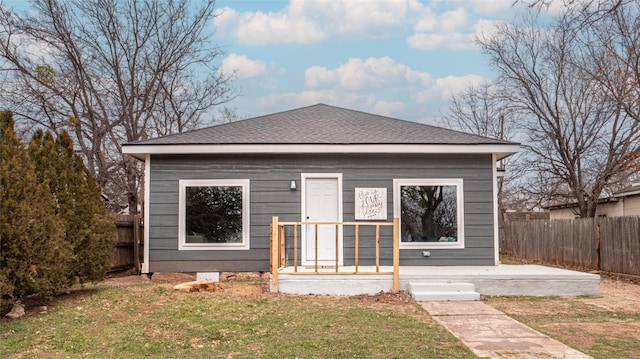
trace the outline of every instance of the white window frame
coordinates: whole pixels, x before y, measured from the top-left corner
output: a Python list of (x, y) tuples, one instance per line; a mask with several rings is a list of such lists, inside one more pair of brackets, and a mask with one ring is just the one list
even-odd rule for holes
[[(179, 250), (250, 250), (250, 237), (249, 233), (250, 227), (250, 183), (249, 179), (221, 179), (217, 180), (179, 180), (179, 212), (178, 235)], [(242, 243), (186, 243), (186, 187), (218, 187), (226, 186), (242, 187), (243, 200), (242, 201)]]
[[(463, 180), (455, 178), (444, 178), (442, 179), (393, 179), (394, 213), (394, 217), (400, 218), (400, 227), (402, 226), (401, 213), (401, 186), (455, 186), (457, 199), (457, 214), (456, 218), (457, 222), (457, 242), (400, 242), (400, 249), (464, 249), (464, 211)], [(402, 233), (401, 227), (399, 232)]]

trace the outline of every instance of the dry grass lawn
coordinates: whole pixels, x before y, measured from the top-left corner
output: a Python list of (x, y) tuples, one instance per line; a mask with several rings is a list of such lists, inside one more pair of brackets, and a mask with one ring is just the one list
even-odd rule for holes
[[(321, 296), (298, 296), (269, 293), (267, 276), (228, 273), (222, 277), (222, 286), (215, 291), (188, 293), (173, 291), (173, 285), (194, 280), (193, 276), (185, 274), (155, 274), (152, 282), (136, 275), (109, 279), (98, 285), (74, 289), (72, 293), (48, 303), (29, 301), (26, 317), (12, 321), (0, 318), (0, 357), (5, 358), (140, 358), (144, 357), (245, 358), (474, 358), (473, 354), (434, 320), (406, 294), (380, 294), (372, 296), (339, 297)], [(640, 358), (640, 285), (603, 277), (599, 297), (484, 297), (484, 301), (514, 318), (574, 348), (597, 358)]]
[(136, 276), (110, 279), (99, 285), (76, 290), (41, 309), (42, 303), (30, 302), (27, 317), (12, 321), (0, 319), (0, 358), (276, 358), (474, 358), (473, 354), (445, 329), (439, 325), (406, 294), (345, 297), (281, 295), (267, 292), (267, 277), (242, 275), (223, 278), (224, 287), (211, 292), (179, 292), (172, 289), (173, 285), (193, 280), (193, 276), (155, 274), (152, 282)]

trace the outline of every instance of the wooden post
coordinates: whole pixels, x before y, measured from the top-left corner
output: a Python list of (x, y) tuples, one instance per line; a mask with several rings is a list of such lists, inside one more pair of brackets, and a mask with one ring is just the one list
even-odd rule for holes
[(318, 225), (316, 222), (315, 227), (315, 259), (315, 272), (318, 272), (318, 231)]
[(599, 271), (601, 266), (601, 260), (600, 239), (600, 228), (599, 224), (596, 224), (595, 229), (595, 250), (596, 258), (595, 269)]
[(355, 270), (356, 274), (358, 273), (359, 259), (359, 226), (357, 223), (355, 226)]
[(376, 225), (376, 269), (376, 273), (379, 272), (379, 266), (380, 248), (380, 226), (378, 225)]
[(395, 217), (393, 221), (393, 292), (398, 294), (399, 290), (399, 231), (399, 218)]
[(139, 251), (140, 239), (140, 215), (133, 215), (133, 237), (134, 241), (133, 246), (134, 266), (137, 274), (141, 274), (141, 264), (139, 256), (140, 255)]
[(270, 227), (269, 238), (270, 242), (269, 253), (269, 258), (270, 262), (269, 265), (269, 269), (270, 273), (272, 272), (273, 268), (273, 243), (274, 238), (273, 229), (273, 219), (272, 217), (272, 222), (270, 222)]
[(335, 229), (335, 270), (337, 274), (339, 268), (338, 266), (339, 264), (339, 247), (338, 249), (339, 243), (339, 226), (336, 222)]
[(279, 230), (280, 230), (278, 238), (279, 240), (279, 244), (280, 250), (279, 248), (280, 254), (280, 260), (278, 264), (278, 268), (280, 268), (284, 267), (286, 262), (285, 257), (285, 252), (286, 254), (285, 247), (285, 229), (284, 225), (279, 225)]
[(297, 272), (298, 270), (298, 224), (295, 224), (294, 227), (294, 272)]
[(271, 226), (271, 275), (272, 279), (271, 286), (271, 292), (278, 292), (278, 272), (279, 244), (278, 246), (279, 241), (278, 236), (279, 232), (278, 217), (273, 215)]

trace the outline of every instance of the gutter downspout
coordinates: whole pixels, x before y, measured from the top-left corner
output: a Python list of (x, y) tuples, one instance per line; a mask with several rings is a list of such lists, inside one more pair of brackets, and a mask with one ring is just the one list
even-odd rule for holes
[(144, 237), (143, 256), (143, 260), (141, 271), (142, 274), (149, 274), (149, 235), (150, 227), (149, 223), (150, 185), (150, 154), (146, 154), (145, 157), (144, 182)]
[(494, 153), (492, 153), (492, 175), (493, 197), (493, 220), (494, 234), (493, 232), (494, 240), (494, 263), (496, 266), (500, 264), (499, 253), (499, 224), (498, 201), (498, 176), (496, 164), (497, 162), (497, 155)]

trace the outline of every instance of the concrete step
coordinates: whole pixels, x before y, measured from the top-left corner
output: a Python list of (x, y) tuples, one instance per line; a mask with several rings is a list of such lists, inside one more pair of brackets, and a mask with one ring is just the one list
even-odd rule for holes
[(473, 283), (461, 282), (409, 282), (409, 290), (413, 298), (417, 301), (465, 301), (480, 300), (480, 294), (475, 291), (475, 287)]

